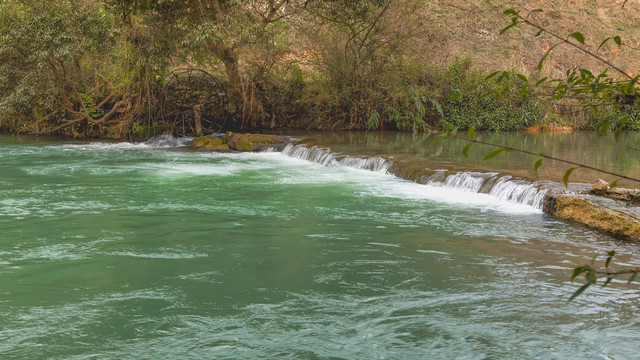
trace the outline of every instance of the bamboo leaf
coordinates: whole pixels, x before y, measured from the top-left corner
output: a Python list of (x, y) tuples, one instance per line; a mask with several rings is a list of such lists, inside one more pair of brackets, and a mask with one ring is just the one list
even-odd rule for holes
[(429, 144), (432, 145), (433, 145), (441, 141), (449, 139), (450, 137), (449, 135), (445, 135), (440, 137), (434, 141)]
[(608, 268), (610, 263), (612, 259), (615, 254), (615, 251), (611, 251), (607, 254), (608, 256), (605, 263), (605, 267)]
[(586, 267), (582, 266), (574, 268), (571, 278), (571, 282), (572, 281), (578, 276), (584, 272), (587, 271)]
[(620, 36), (617, 36), (613, 37), (614, 42), (619, 46), (621, 46), (622, 43), (621, 38)]
[(569, 37), (572, 37), (582, 44), (584, 45), (585, 43), (584, 37), (582, 33), (578, 32), (575, 32), (571, 34), (570, 33)]
[(468, 131), (468, 135), (470, 139), (475, 139), (475, 130), (474, 128), (470, 128)]
[(473, 143), (469, 143), (463, 148), (462, 152), (465, 157), (468, 157), (468, 153), (470, 148)]
[(430, 101), (434, 106), (441, 117), (444, 117), (444, 114), (442, 109), (440, 105), (437, 101), (432, 98), (429, 98)]
[(571, 301), (584, 292), (591, 284), (587, 283), (574, 292), (573, 294), (568, 301), (570, 302)]
[(492, 73), (485, 78), (485, 80), (488, 80), (497, 75), (502, 72), (500, 71), (496, 71)]
[(620, 126), (615, 130), (614, 137), (616, 142), (619, 143), (620, 139), (620, 136), (622, 132), (622, 126)]
[(563, 182), (566, 188), (568, 185), (568, 181), (569, 177), (574, 170), (578, 168), (574, 167), (571, 167), (573, 168), (569, 168), (565, 173), (563, 177)]
[(548, 78), (549, 77), (545, 77), (537, 81), (535, 85), (538, 86), (545, 82)]
[(629, 93), (638, 81), (639, 77), (640, 79), (640, 73), (639, 75), (632, 79), (632, 80), (629, 85), (627, 89), (627, 93)]
[(521, 80), (525, 82), (528, 82), (528, 80), (524, 75), (520, 74), (516, 74), (517, 77)]
[(538, 170), (541, 166), (543, 162), (543, 158), (539, 159), (535, 162), (534, 167), (535, 173), (537, 177), (538, 174)]
[(506, 149), (508, 148), (500, 148), (498, 149), (493, 151), (487, 154), (483, 159), (483, 160), (487, 160), (492, 158), (495, 157), (501, 153), (508, 150)]
[(512, 23), (504, 28), (500, 31), (499, 35), (501, 35), (507, 31), (511, 28), (517, 25), (518, 18), (517, 17), (513, 17), (512, 19)]
[(599, 46), (596, 51), (599, 51), (601, 47), (605, 45), (608, 41), (612, 39), (612, 37), (607, 37), (609, 38), (604, 39)]
[(612, 182), (609, 186), (610, 189), (612, 189), (616, 187), (617, 187), (618, 181), (619, 180), (616, 180)]
[(538, 64), (538, 70), (541, 70), (544, 62), (547, 57), (552, 50), (559, 45), (559, 44), (560, 43), (556, 44), (549, 49), (541, 59)]

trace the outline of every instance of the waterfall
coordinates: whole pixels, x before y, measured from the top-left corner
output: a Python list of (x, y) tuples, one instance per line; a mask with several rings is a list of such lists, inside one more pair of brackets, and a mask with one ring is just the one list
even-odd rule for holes
[(193, 137), (180, 137), (176, 138), (169, 134), (163, 134), (150, 138), (142, 144), (146, 146), (154, 148), (173, 147), (181, 147), (186, 146), (189, 142), (193, 140)]
[(302, 145), (297, 145), (287, 144), (282, 151), (283, 154), (293, 158), (301, 159), (321, 164), (325, 166), (342, 166), (357, 169), (367, 170), (377, 172), (386, 171), (390, 164), (389, 160), (379, 157), (370, 157), (366, 158), (354, 157), (332, 153), (329, 149), (321, 148), (315, 146), (309, 147)]
[[(545, 195), (548, 190), (544, 188), (542, 182), (530, 182), (513, 178), (507, 175), (502, 175), (496, 172), (461, 172), (453, 173), (445, 171), (436, 171), (437, 173), (444, 172), (444, 177), (431, 176), (426, 184), (431, 186), (457, 189), (463, 191), (488, 194), (501, 200), (512, 203), (528, 205), (539, 210), (542, 210)], [(281, 152), (287, 156), (321, 164), (325, 166), (341, 166), (378, 172), (393, 173), (389, 170), (394, 161), (379, 157), (355, 157), (333, 153), (330, 149), (314, 146), (308, 147), (304, 145), (287, 144)], [(406, 177), (399, 175), (401, 171), (394, 171), (396, 176)], [(424, 173), (433, 172), (426, 168)]]

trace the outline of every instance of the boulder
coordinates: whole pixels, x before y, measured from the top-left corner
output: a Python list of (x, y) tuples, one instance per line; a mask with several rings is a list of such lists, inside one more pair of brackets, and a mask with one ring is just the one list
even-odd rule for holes
[(597, 195), (602, 195), (606, 194), (609, 190), (609, 183), (601, 179), (597, 179), (594, 183), (591, 188), (591, 193)]
[(261, 134), (240, 134), (229, 132), (223, 136), (222, 140), (225, 141), (230, 149), (240, 151), (258, 151), (263, 150), (270, 145), (277, 144), (283, 144), (289, 142), (290, 138), (285, 136)]
[(261, 134), (244, 134), (228, 132), (221, 137), (220, 134), (208, 135), (196, 138), (192, 141), (191, 146), (196, 149), (219, 151), (260, 151), (265, 149), (269, 146), (283, 146), (292, 141), (292, 138), (285, 136)]
[(554, 208), (551, 214), (559, 218), (578, 222), (593, 228), (607, 232), (616, 236), (629, 239), (637, 242), (640, 241), (640, 221), (637, 217), (637, 212), (622, 205), (616, 205), (615, 200), (603, 198), (591, 197), (587, 195), (578, 196), (574, 195), (564, 195), (555, 197)]
[(222, 138), (218, 137), (214, 137), (210, 135), (199, 137), (193, 140), (191, 146), (196, 149), (208, 150), (225, 151), (229, 151), (230, 149), (228, 145), (224, 142)]

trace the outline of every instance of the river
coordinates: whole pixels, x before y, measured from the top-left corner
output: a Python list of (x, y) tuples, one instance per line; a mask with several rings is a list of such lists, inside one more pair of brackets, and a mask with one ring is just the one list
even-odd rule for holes
[(407, 182), (384, 172), (337, 165), (328, 166), (274, 152), (222, 154), (184, 151), (175, 141), (134, 144), (0, 138), (0, 358), (113, 359), (138, 358), (303, 359), (634, 359), (640, 346), (640, 287), (616, 280), (610, 287), (590, 289), (573, 303), (566, 300), (580, 285), (569, 281), (572, 268), (589, 262), (594, 255), (616, 249), (618, 266), (640, 265), (639, 247), (582, 227), (552, 219), (535, 207), (503, 201), (491, 195)]

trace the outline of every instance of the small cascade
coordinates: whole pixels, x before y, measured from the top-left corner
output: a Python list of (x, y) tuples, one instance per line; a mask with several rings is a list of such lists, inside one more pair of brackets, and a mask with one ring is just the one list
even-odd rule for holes
[(511, 180), (511, 176), (503, 176), (496, 180), (493, 186), (489, 192), (489, 194), (503, 200), (510, 202), (530, 205), (537, 209), (542, 209), (545, 195), (548, 191), (545, 189), (541, 189), (534, 183), (530, 183), (523, 180)]
[(151, 138), (146, 141), (142, 144), (149, 147), (158, 148), (181, 147), (188, 145), (187, 144), (194, 139), (192, 137), (175, 137), (170, 134), (163, 134)]
[[(487, 179), (498, 174), (494, 173), (487, 173), (461, 172), (454, 174), (450, 175), (442, 182), (440, 184), (447, 187), (475, 192), (481, 192), (482, 186)], [(432, 181), (430, 184), (434, 185), (439, 183)]]
[(510, 176), (502, 176), (496, 172), (462, 172), (452, 173), (445, 170), (438, 170), (422, 169), (422, 175), (414, 171), (403, 176), (402, 167), (395, 164), (390, 160), (380, 157), (361, 158), (333, 153), (328, 149), (315, 146), (308, 147), (304, 145), (287, 144), (281, 153), (290, 157), (321, 164), (325, 166), (340, 166), (377, 172), (384, 172), (391, 173), (399, 177), (436, 187), (451, 188), (464, 191), (487, 194), (500, 200), (517, 204), (528, 205), (538, 210), (542, 210), (545, 195), (548, 190), (544, 188), (541, 183), (534, 183), (523, 180), (514, 179)]
[(283, 154), (291, 157), (321, 164), (325, 166), (342, 166), (356, 169), (367, 170), (377, 172), (386, 171), (390, 164), (389, 160), (379, 157), (364, 158), (354, 157), (332, 153), (329, 149), (320, 148), (315, 146), (309, 147), (302, 145), (287, 144), (282, 151)]

